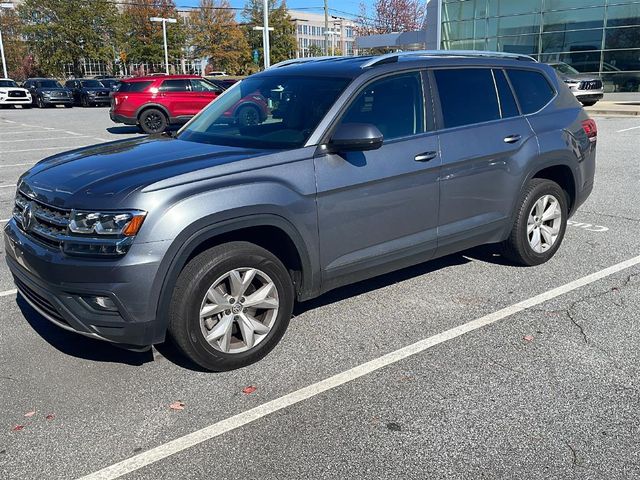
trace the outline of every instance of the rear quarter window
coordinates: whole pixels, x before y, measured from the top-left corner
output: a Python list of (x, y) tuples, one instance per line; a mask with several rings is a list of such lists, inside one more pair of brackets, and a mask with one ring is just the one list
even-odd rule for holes
[(500, 119), (500, 111), (493, 78), (491, 70), (487, 68), (457, 68), (455, 69), (438, 69), (433, 71), (436, 81), (442, 112), (444, 128), (448, 128), (479, 123)]
[(508, 69), (507, 73), (517, 97), (523, 114), (529, 114), (538, 111), (551, 101), (555, 94), (554, 90), (549, 83), (547, 79), (542, 73), (531, 70)]
[(141, 92), (143, 91), (152, 84), (152, 81), (139, 81), (135, 82), (122, 82), (118, 88), (118, 92)]

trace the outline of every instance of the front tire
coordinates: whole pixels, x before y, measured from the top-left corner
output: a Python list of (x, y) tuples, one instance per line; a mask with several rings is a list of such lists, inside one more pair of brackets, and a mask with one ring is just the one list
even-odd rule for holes
[(41, 97), (38, 97), (36, 101), (37, 105), (38, 108), (42, 108), (40, 109), (46, 108), (46, 104), (43, 101)]
[(239, 108), (237, 115), (237, 119), (239, 126), (244, 127), (252, 126), (260, 124), (260, 113), (258, 109), (253, 106), (247, 105)]
[(588, 107), (595, 105), (598, 102), (596, 101), (583, 101), (581, 102), (583, 106)]
[(165, 131), (168, 125), (168, 121), (163, 112), (158, 109), (151, 108), (142, 112), (138, 122), (143, 131), (148, 134), (155, 134)]
[(565, 233), (568, 216), (568, 204), (566, 192), (555, 182), (545, 179), (535, 179), (530, 181), (522, 195), (509, 238), (504, 243), (504, 256), (516, 263), (527, 266), (532, 266), (544, 263), (551, 259), (557, 251), (561, 244)]
[(169, 311), (170, 319), (168, 333), (183, 353), (198, 365), (210, 371), (225, 371), (240, 368), (258, 361), (270, 352), (284, 335), (289, 323), (294, 302), (294, 289), (289, 273), (280, 260), (268, 251), (256, 245), (246, 242), (230, 242), (212, 248), (202, 253), (189, 262), (178, 278), (172, 297)]

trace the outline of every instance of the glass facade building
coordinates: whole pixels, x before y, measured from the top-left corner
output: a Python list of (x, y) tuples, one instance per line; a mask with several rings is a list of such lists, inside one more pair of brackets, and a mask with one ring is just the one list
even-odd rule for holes
[(441, 11), (441, 49), (505, 51), (530, 55), (542, 62), (549, 63), (564, 62), (581, 72), (598, 73), (603, 77), (606, 92), (638, 92), (640, 88), (640, 0), (442, 0)]

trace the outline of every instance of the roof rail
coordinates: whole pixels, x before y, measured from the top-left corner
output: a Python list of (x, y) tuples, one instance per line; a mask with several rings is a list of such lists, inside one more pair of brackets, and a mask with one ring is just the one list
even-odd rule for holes
[(269, 68), (278, 68), (290, 65), (305, 63), (314, 61), (318, 61), (339, 58), (343, 58), (336, 56), (320, 56), (316, 57), (307, 57), (285, 60), (270, 66)]
[(401, 58), (414, 56), (423, 57), (469, 57), (492, 58), (503, 58), (537, 62), (533, 57), (526, 55), (502, 52), (465, 50), (420, 50), (416, 51), (408, 51), (391, 53), (374, 57), (361, 65), (361, 68), (368, 68), (380, 64), (396, 62)]

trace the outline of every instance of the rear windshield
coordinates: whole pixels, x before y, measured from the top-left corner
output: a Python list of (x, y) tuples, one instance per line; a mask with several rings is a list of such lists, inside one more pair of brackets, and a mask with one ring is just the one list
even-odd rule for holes
[(141, 92), (143, 91), (152, 84), (152, 81), (134, 81), (130, 82), (122, 82), (118, 88), (118, 92)]
[(0, 80), (0, 87), (17, 87), (17, 86), (16, 82), (9, 80)]

